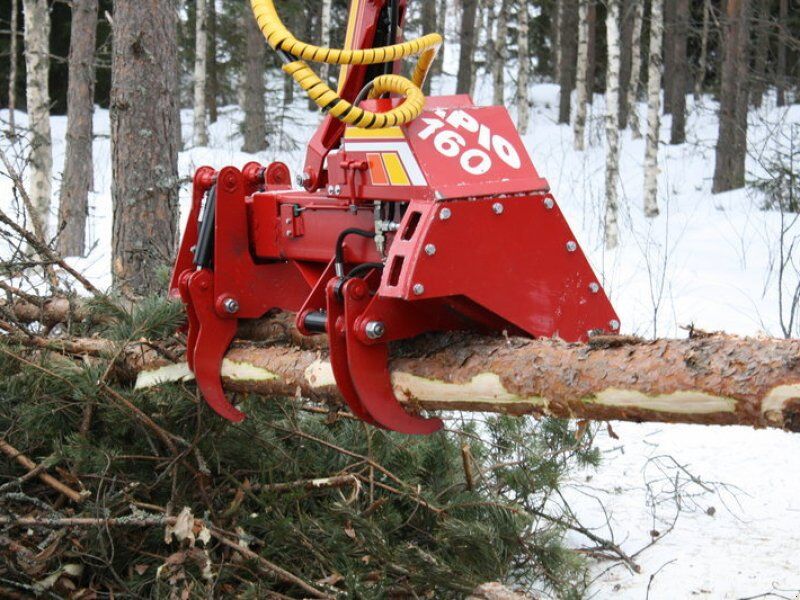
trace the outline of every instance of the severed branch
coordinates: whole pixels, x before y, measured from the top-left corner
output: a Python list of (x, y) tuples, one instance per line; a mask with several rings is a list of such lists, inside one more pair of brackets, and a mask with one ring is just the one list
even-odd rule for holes
[(21, 483), (35, 475), (44, 483), (53, 489), (65, 495), (73, 502), (79, 504), (83, 502), (88, 496), (88, 492), (79, 492), (71, 488), (52, 476), (44, 472), (44, 467), (37, 464), (8, 443), (4, 440), (0, 439), (0, 451), (10, 458), (16, 460), (19, 464), (28, 469), (28, 473), (17, 480)]
[[(800, 431), (800, 340), (734, 337), (717, 333), (687, 340), (627, 340), (623, 343), (568, 344), (557, 340), (498, 339), (463, 334), (431, 335), (396, 346), (390, 369), (396, 397), (411, 410), (469, 411), (601, 420), (645, 421), (715, 425), (743, 425)], [(342, 403), (325, 349), (303, 349), (288, 343), (263, 347), (240, 343), (230, 350), (222, 366), (223, 384), (229, 392), (249, 392), (266, 396), (304, 396), (318, 402)], [(137, 387), (144, 388), (192, 377), (186, 365), (160, 362), (140, 364)]]

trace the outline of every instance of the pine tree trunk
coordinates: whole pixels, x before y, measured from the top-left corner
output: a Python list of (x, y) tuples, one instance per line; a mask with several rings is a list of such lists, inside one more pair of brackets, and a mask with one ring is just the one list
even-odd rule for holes
[(493, 104), (497, 106), (504, 106), (505, 102), (505, 68), (509, 58), (508, 53), (508, 14), (510, 10), (510, 0), (502, 0), (497, 18), (496, 31), (494, 46), (495, 55), (493, 63), (492, 80), (493, 78)]
[(637, 139), (642, 137), (638, 106), (641, 71), (641, 40), (643, 24), (644, 0), (634, 0), (635, 4), (633, 8), (633, 24), (631, 46), (631, 66), (630, 79), (627, 92), (627, 101), (629, 113), (629, 123), (632, 133), (633, 138)]
[(703, 0), (703, 21), (702, 25), (700, 53), (698, 65), (698, 76), (695, 83), (695, 89), (694, 93), (696, 101), (700, 99), (702, 95), (707, 74), (708, 66), (707, 62), (708, 58), (708, 46), (710, 29), (711, 13), (711, 0)]
[(712, 189), (713, 193), (719, 193), (743, 187), (745, 183), (745, 169), (748, 95), (747, 91), (749, 31), (750, 0), (728, 0), (722, 38), (724, 46), (721, 79), (719, 121), (719, 132), (716, 150), (716, 162)]
[(244, 23), (246, 42), (246, 57), (244, 119), (243, 131), (244, 135), (244, 144), (242, 150), (249, 153), (260, 152), (266, 148), (266, 125), (265, 96), (266, 92), (264, 75), (266, 46), (266, 42), (253, 15), (246, 12), (244, 16)]
[(517, 125), (518, 131), (523, 135), (527, 133), (529, 125), (530, 115), (530, 110), (528, 94), (531, 60), (530, 62), (529, 43), (529, 18), (527, 4), (521, 3), (519, 7), (518, 18), (518, 36), (519, 68), (516, 101), (518, 114)]
[(571, 120), (571, 98), (572, 92), (575, 88), (578, 38), (578, 0), (560, 0), (561, 12), (560, 47), (560, 78), (559, 117), (558, 122), (562, 124), (569, 124)]
[(690, 4), (689, 0), (675, 0), (676, 9), (673, 38), (673, 65), (672, 80), (667, 84), (671, 86), (672, 118), (670, 144), (683, 144), (686, 140), (686, 78), (688, 70), (687, 55), (687, 48)]
[(552, 40), (553, 54), (552, 58), (553, 62), (552, 68), (554, 82), (561, 82), (561, 50), (562, 46), (561, 41), (561, 35), (563, 27), (563, 0), (554, 0), (553, 7), (552, 30), (551, 36)]
[(789, 0), (779, 0), (778, 37), (778, 46), (776, 72), (777, 90), (777, 105), (781, 107), (786, 105), (787, 65), (787, 46), (789, 42), (789, 33), (787, 29), (786, 24), (788, 17), (788, 8)]
[(754, 23), (756, 30), (756, 37), (754, 70), (752, 78), (752, 88), (750, 101), (754, 107), (759, 108), (761, 107), (766, 84), (766, 67), (769, 44), (770, 0), (761, 0), (757, 2)]
[(9, 51), (9, 59), (10, 63), (9, 70), (8, 102), (9, 114), (9, 129), (12, 137), (15, 136), (16, 124), (16, 108), (19, 52), (18, 48), (19, 12), (19, 0), (11, 0), (11, 7), (10, 30), (11, 31)]
[(477, 8), (478, 0), (462, 0), (462, 34), (460, 40), (460, 50), (458, 71), (456, 93), (461, 94), (469, 94), (473, 86), (473, 65), (476, 37), (476, 26)]
[(194, 78), (194, 142), (195, 146), (208, 146), (208, 140), (206, 99), (207, 89), (208, 30), (208, 23), (207, 0), (196, 0), (196, 23)]
[(672, 84), (674, 72), (673, 68), (674, 50), (674, 32), (677, 0), (664, 0), (664, 45), (662, 53), (664, 68), (663, 74), (664, 96), (664, 114), (672, 114), (672, 95), (673, 89)]
[[(410, 409), (547, 415), (561, 418), (725, 425), (744, 425), (800, 431), (800, 341), (715, 335), (685, 340), (659, 340), (647, 342), (623, 339), (607, 344), (568, 344), (553, 340), (496, 339), (467, 336), (449, 341), (442, 349), (431, 353), (430, 343), (409, 343), (402, 357), (391, 360), (390, 369), (396, 397)], [(325, 349), (304, 349), (289, 345), (253, 346), (242, 343), (228, 353), (222, 368), (225, 389), (277, 397), (301, 397), (342, 405)], [(189, 376), (186, 365), (162, 365), (157, 362), (139, 366), (138, 388), (146, 388)]]
[(660, 137), (661, 91), (662, 65), (662, 48), (664, 25), (663, 12), (664, 0), (652, 0), (650, 24), (650, 39), (648, 65), (648, 114), (645, 163), (644, 204), (644, 215), (651, 218), (659, 215), (658, 198), (658, 150)]
[[(330, 47), (331, 25), (331, 20), (332, 0), (322, 0), (321, 7), (320, 35), (321, 45), (326, 47)], [(322, 64), (320, 67), (320, 79), (327, 84), (329, 83), (330, 71), (330, 65), (326, 64)]]
[[(427, 34), (437, 31), (437, 5), (435, 0), (430, 0), (423, 3), (422, 8), (422, 23), (423, 33)], [(432, 77), (429, 75), (424, 83), (423, 90), (426, 96), (431, 94)]]
[[(448, 38), (447, 29), (448, 22), (447, 20), (448, 4), (446, 0), (441, 0), (438, 5), (437, 12), (437, 26), (436, 31), (440, 33), (445, 41), (445, 46)], [(432, 75), (439, 76), (443, 75), (444, 55), (444, 51), (440, 51), (434, 64), (432, 70)], [(437, 0), (429, 0), (433, 2)]]
[(620, 27), (620, 64), (619, 95), (619, 125), (620, 129), (626, 129), (628, 126), (629, 115), (628, 96), (628, 92), (631, 75), (632, 61), (632, 44), (634, 20), (634, 8), (638, 0), (620, 0), (620, 7), (621, 16)]
[(578, 21), (578, 47), (576, 81), (576, 115), (574, 125), (574, 146), (576, 150), (583, 151), (585, 147), (585, 127), (587, 112), (587, 103), (588, 99), (587, 88), (588, 52), (589, 31), (588, 12), (590, 0), (579, 0)]
[(588, 47), (587, 70), (586, 83), (588, 104), (593, 104), (595, 90), (597, 89), (596, 81), (597, 65), (597, 0), (589, 0), (588, 13)]
[(607, 36), (608, 58), (606, 85), (606, 133), (607, 143), (605, 187), (606, 191), (605, 242), (608, 249), (616, 248), (619, 241), (618, 214), (618, 192), (617, 188), (619, 176), (619, 95), (620, 59), (620, 0), (608, 0), (608, 11), (606, 21)]
[(51, 25), (49, 6), (47, 0), (23, 0), (25, 31), (25, 53), (27, 73), (26, 91), (28, 120), (31, 133), (30, 158), (28, 192), (31, 198), (35, 214), (31, 215), (35, 228), (46, 235), (52, 194), (52, 175), (53, 161), (50, 116), (49, 75), (50, 67), (49, 40)]
[(208, 19), (207, 20), (208, 25), (207, 32), (208, 39), (207, 48), (207, 73), (206, 102), (208, 111), (209, 123), (216, 123), (218, 119), (218, 103), (219, 87), (218, 72), (217, 49), (217, 17), (216, 4), (215, 0), (209, 0), (207, 6)]
[(59, 251), (63, 256), (83, 256), (85, 252), (86, 221), (88, 214), (88, 197), (93, 185), (93, 130), (96, 34), (98, 13), (98, 0), (73, 0), (71, 26), (68, 91), (68, 124), (66, 136), (66, 152), (64, 173), (60, 196), (58, 245)]
[(146, 2), (116, 0), (114, 4), (111, 121), (113, 183), (112, 189), (113, 205), (112, 269), (116, 290), (127, 296), (139, 296), (162, 291), (163, 281), (160, 272), (171, 264), (177, 244), (178, 210), (178, 174), (177, 161), (180, 142), (177, 71), (178, 65), (177, 28), (178, 8), (176, 0), (161, 0)]

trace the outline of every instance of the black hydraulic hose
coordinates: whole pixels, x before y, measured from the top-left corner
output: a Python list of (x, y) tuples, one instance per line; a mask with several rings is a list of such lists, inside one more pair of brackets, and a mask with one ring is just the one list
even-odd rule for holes
[(344, 243), (347, 237), (351, 235), (356, 235), (370, 239), (374, 239), (376, 235), (374, 231), (369, 231), (356, 228), (348, 228), (341, 232), (337, 240), (335, 250), (335, 260), (334, 264), (337, 277), (344, 278)]
[(363, 263), (355, 267), (347, 274), (346, 279), (350, 279), (358, 277), (365, 274), (374, 269), (383, 269), (385, 265), (382, 263)]
[(200, 216), (201, 221), (199, 225), (198, 239), (197, 244), (194, 250), (194, 265), (200, 268), (210, 268), (213, 266), (214, 248), (215, 214), (216, 198), (216, 184), (214, 184), (207, 193), (203, 210)]

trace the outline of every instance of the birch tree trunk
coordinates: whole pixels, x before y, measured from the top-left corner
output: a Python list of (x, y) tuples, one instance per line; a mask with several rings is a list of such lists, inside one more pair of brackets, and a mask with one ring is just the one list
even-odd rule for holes
[(664, 0), (652, 0), (650, 24), (650, 38), (648, 64), (648, 112), (645, 163), (644, 192), (644, 211), (646, 217), (653, 218), (659, 214), (658, 199), (658, 151), (660, 135), (662, 60), (662, 51), (664, 24), (663, 13)]
[(178, 151), (180, 144), (177, 71), (178, 67), (177, 27), (178, 5), (176, 0), (156, 0), (145, 2), (116, 0), (114, 4), (111, 109), (113, 226), (112, 249), (112, 270), (115, 288), (125, 296), (141, 296), (161, 291), (164, 285), (159, 272), (171, 263), (177, 246), (178, 209)]
[(786, 100), (785, 96), (787, 72), (787, 47), (789, 40), (789, 36), (786, 25), (788, 17), (788, 0), (779, 0), (778, 37), (778, 46), (776, 72), (777, 90), (777, 105), (781, 107), (786, 105)]
[(25, 54), (27, 73), (26, 91), (28, 120), (31, 133), (30, 180), (28, 191), (32, 201), (35, 214), (31, 215), (36, 227), (46, 234), (52, 195), (52, 172), (53, 164), (50, 116), (49, 75), (50, 56), (49, 51), (49, 39), (51, 27), (50, 13), (47, 0), (24, 0)]
[(195, 41), (194, 88), (194, 104), (193, 137), (195, 146), (208, 146), (208, 140), (206, 97), (207, 93), (207, 67), (208, 51), (207, 0), (196, 0)]
[(246, 62), (244, 110), (245, 114), (244, 123), (244, 144), (242, 150), (249, 153), (260, 152), (266, 148), (266, 126), (265, 95), (266, 91), (264, 75), (266, 43), (255, 19), (247, 10), (244, 15), (244, 26), (246, 38)]
[(18, 45), (19, 15), (19, 0), (11, 0), (11, 7), (10, 30), (11, 31), (9, 52), (10, 56), (8, 97), (9, 119), (9, 128), (12, 138), (16, 133), (16, 108), (18, 69), (18, 60), (19, 54)]
[(478, 0), (462, 0), (462, 33), (460, 41), (460, 50), (456, 92), (458, 94), (469, 94), (473, 86), (473, 63), (476, 38), (476, 17)]
[(631, 77), (632, 57), (633, 19), (635, 3), (639, 0), (620, 0), (620, 53), (619, 98), (619, 128), (625, 130), (628, 126), (629, 117), (628, 94), (628, 89)]
[(638, 107), (639, 92), (641, 72), (641, 37), (643, 25), (644, 0), (634, 0), (633, 15), (633, 23), (631, 45), (631, 66), (630, 79), (627, 92), (628, 99), (627, 101), (629, 113), (629, 123), (632, 133), (634, 139), (642, 138)]
[(578, 38), (578, 0), (560, 0), (561, 13), (560, 46), (560, 77), (559, 118), (558, 123), (567, 124), (571, 123), (571, 100), (572, 92), (575, 88)]
[(606, 102), (606, 133), (607, 143), (605, 184), (606, 192), (605, 237), (606, 248), (612, 249), (617, 247), (619, 240), (618, 215), (618, 192), (617, 187), (619, 175), (619, 89), (620, 63), (620, 0), (608, 0), (608, 9), (606, 21), (608, 54)]
[(672, 114), (670, 143), (674, 145), (681, 144), (686, 141), (686, 79), (688, 70), (687, 51), (690, 5), (689, 0), (675, 0), (676, 10), (674, 22), (673, 45), (673, 63), (672, 80), (666, 83), (671, 87)]
[[(751, 339), (717, 335), (684, 340), (658, 340), (650, 342), (623, 339), (606, 345), (567, 344), (556, 340), (497, 339), (463, 335), (432, 353), (429, 343), (411, 342), (404, 346), (403, 357), (392, 360), (389, 365), (396, 398), (411, 411), (434, 410), (544, 415), (562, 418), (769, 427), (800, 432), (800, 340)], [(304, 349), (289, 345), (256, 346), (241, 344), (229, 352), (222, 366), (223, 384), (227, 390), (282, 397), (299, 396), (321, 402), (342, 404), (325, 349)], [(189, 377), (187, 366), (153, 362), (140, 367), (137, 385), (139, 389)]]
[[(322, 0), (321, 13), (321, 23), (320, 30), (321, 46), (330, 47), (331, 27), (331, 20), (332, 0)], [(329, 83), (330, 71), (330, 65), (323, 63), (320, 67), (320, 79), (327, 84)]]
[(562, 59), (561, 54), (562, 44), (561, 39), (564, 7), (563, 6), (563, 0), (554, 0), (554, 15), (552, 27), (553, 64), (553, 75), (554, 81), (561, 82), (561, 69)]
[(723, 31), (724, 56), (722, 66), (720, 93), (719, 126), (714, 176), (712, 189), (713, 193), (719, 193), (743, 187), (745, 183), (745, 170), (748, 98), (747, 83), (749, 63), (748, 57), (750, 0), (728, 0)]
[(519, 4), (518, 23), (518, 54), (519, 68), (516, 101), (518, 114), (517, 125), (518, 131), (523, 135), (527, 133), (529, 125), (530, 115), (530, 109), (528, 93), (530, 70), (529, 39), (529, 18), (527, 4), (523, 2)]
[[(445, 45), (447, 45), (448, 39), (448, 34), (447, 30), (448, 22), (447, 18), (448, 14), (448, 4), (446, 0), (440, 0), (438, 4), (437, 13), (437, 26), (436, 31), (440, 33), (445, 41)], [(442, 49), (439, 53), (432, 69), (432, 74), (440, 77), (443, 73), (444, 53)], [(429, 0), (433, 2), (437, 0)]]
[(216, 123), (218, 119), (218, 103), (217, 99), (219, 92), (218, 67), (217, 54), (217, 21), (216, 0), (208, 0), (207, 7), (207, 36), (208, 40), (207, 47), (207, 74), (206, 99), (209, 121), (211, 123)]
[(88, 216), (88, 197), (93, 185), (93, 131), (96, 35), (98, 12), (98, 0), (72, 0), (72, 13), (69, 62), (68, 101), (68, 126), (66, 136), (66, 149), (65, 166), (60, 196), (58, 246), (60, 253), (64, 256), (84, 256), (85, 250), (86, 220)]
[(696, 101), (701, 98), (703, 91), (708, 68), (707, 62), (708, 58), (708, 47), (710, 28), (711, 14), (711, 0), (703, 0), (703, 20), (702, 24), (700, 53), (698, 65), (698, 76), (696, 80), (694, 93)]
[(497, 106), (504, 106), (505, 102), (505, 68), (508, 61), (508, 46), (507, 42), (508, 30), (508, 14), (510, 10), (510, 0), (502, 0), (497, 17), (496, 32), (494, 43), (495, 56), (492, 67), (493, 91), (493, 104)]
[(581, 151), (585, 150), (585, 127), (587, 112), (587, 82), (589, 39), (589, 30), (588, 13), (590, 0), (579, 0), (578, 21), (578, 46), (576, 80), (576, 113), (574, 125), (574, 145), (576, 150)]

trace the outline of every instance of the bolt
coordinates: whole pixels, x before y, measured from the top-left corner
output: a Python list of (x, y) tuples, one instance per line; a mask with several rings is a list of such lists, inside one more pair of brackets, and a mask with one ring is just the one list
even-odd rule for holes
[(287, 218), (285, 221), (285, 222), (287, 225), (291, 225), (292, 221), (292, 219), (291, 218)]
[(611, 320), (609, 324), (612, 331), (618, 331), (620, 328), (620, 323), (618, 320), (614, 319), (615, 320)]
[(452, 213), (450, 209), (448, 208), (444, 208), (440, 211), (439, 218), (442, 220), (447, 220), (451, 217)]
[(598, 283), (594, 282), (593, 282), (589, 285), (589, 289), (592, 294), (596, 294), (600, 292), (600, 287)]
[(414, 285), (413, 290), (414, 294), (419, 296), (420, 295), (424, 294), (425, 290), (424, 284), (418, 283)]
[(568, 252), (575, 252), (577, 249), (577, 243), (574, 241), (570, 241), (566, 244), (566, 248)]
[(436, 254), (437, 250), (436, 246), (433, 244), (427, 244), (424, 249), (426, 254), (429, 256), (432, 256)]
[(306, 187), (306, 185), (310, 182), (310, 178), (308, 174), (304, 173), (299, 173), (301, 174), (297, 174), (296, 179), (297, 185), (301, 187)]
[(227, 298), (223, 304), (225, 310), (230, 314), (235, 314), (239, 312), (240, 307), (238, 302), (233, 298)]
[(381, 322), (377, 321), (371, 321), (367, 323), (365, 329), (365, 333), (367, 338), (372, 340), (376, 340), (382, 338), (385, 333), (385, 324)]
[(492, 209), (495, 214), (500, 215), (504, 212), (504, 206), (502, 203), (498, 202), (493, 204)]
[(334, 189), (334, 195), (336, 195), (337, 196), (341, 194), (341, 187), (340, 185), (336, 185)]
[(290, 237), (290, 239), (293, 235), (293, 234), (292, 230), (287, 230), (286, 233), (286, 237)]
[(553, 209), (555, 204), (553, 199), (548, 197), (549, 198), (545, 198), (544, 203), (544, 205), (547, 210), (551, 210)]
[(333, 185), (329, 185), (327, 189), (329, 197), (330, 195), (331, 197), (334, 193), (334, 187)]

